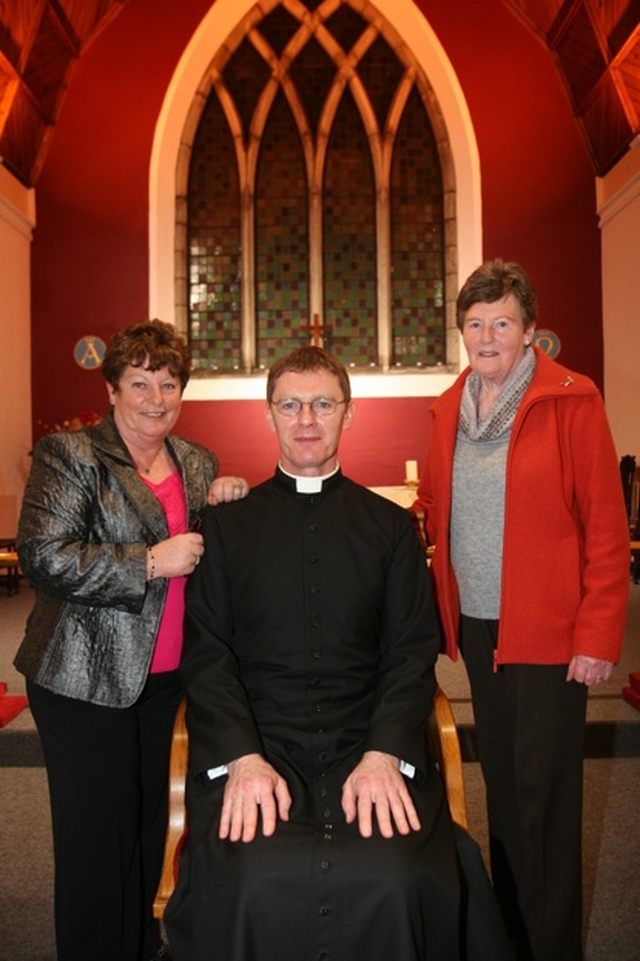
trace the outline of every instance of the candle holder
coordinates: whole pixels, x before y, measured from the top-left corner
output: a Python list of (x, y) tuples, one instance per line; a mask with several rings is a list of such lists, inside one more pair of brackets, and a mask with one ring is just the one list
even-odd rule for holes
[(405, 485), (410, 488), (414, 488), (418, 486), (419, 479), (418, 478), (418, 464), (417, 460), (407, 460), (405, 463)]

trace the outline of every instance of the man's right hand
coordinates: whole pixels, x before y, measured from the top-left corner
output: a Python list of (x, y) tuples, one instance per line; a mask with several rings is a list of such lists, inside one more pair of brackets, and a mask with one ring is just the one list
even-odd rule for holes
[(225, 787), (219, 832), (219, 837), (224, 840), (250, 842), (255, 838), (260, 814), (262, 822), (262, 834), (267, 837), (274, 833), (278, 818), (288, 821), (291, 798), (286, 782), (270, 764), (259, 754), (249, 754), (228, 763), (228, 780)]

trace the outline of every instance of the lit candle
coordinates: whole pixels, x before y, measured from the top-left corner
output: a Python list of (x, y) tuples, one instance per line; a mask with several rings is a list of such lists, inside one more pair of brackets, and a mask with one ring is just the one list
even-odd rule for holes
[(407, 460), (405, 463), (405, 481), (408, 483), (416, 483), (418, 480), (418, 462), (415, 460)]

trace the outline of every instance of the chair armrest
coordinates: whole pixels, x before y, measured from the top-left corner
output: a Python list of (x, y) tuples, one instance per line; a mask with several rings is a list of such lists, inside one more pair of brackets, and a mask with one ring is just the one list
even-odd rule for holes
[(434, 698), (432, 711), (427, 721), (427, 741), (429, 749), (442, 777), (452, 819), (468, 831), (468, 821), (464, 780), (460, 745), (454, 718), (449, 700), (441, 689), (437, 688)]
[(180, 852), (185, 834), (185, 804), (184, 799), (188, 760), (188, 737), (185, 719), (186, 702), (184, 697), (178, 707), (174, 723), (169, 769), (168, 821), (162, 872), (153, 907), (153, 914), (156, 919), (161, 919), (175, 886)]

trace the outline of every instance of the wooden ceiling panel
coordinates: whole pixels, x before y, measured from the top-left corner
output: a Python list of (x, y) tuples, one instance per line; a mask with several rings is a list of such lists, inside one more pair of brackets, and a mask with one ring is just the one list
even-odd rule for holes
[(556, 43), (555, 52), (568, 85), (575, 109), (579, 113), (584, 102), (606, 72), (606, 60), (592, 22), (585, 8), (581, 6), (576, 9), (575, 14), (569, 21), (565, 23)]
[(29, 171), (35, 181), (39, 169), (38, 165), (42, 147), (46, 140), (47, 126), (38, 107), (24, 87), (19, 85), (0, 140), (3, 164), (19, 179), (25, 181), (24, 172)]
[(551, 33), (558, 18), (558, 14), (562, 6), (561, 0), (512, 0), (506, 4), (515, 11), (527, 24), (531, 28), (545, 40)]
[(640, 128), (640, 36), (624, 58), (620, 60), (618, 69), (624, 88), (628, 94), (629, 98), (629, 110), (634, 110), (634, 121), (633, 125), (636, 130)]
[(119, 10), (126, 0), (74, 0), (60, 0), (60, 5), (64, 10), (66, 16), (76, 36), (83, 40), (83, 46), (95, 35), (96, 29), (101, 30)]
[(502, 0), (505, 4), (542, 38), (553, 56), (569, 96), (574, 114), (586, 139), (596, 174), (603, 176), (627, 150), (631, 142), (640, 132), (640, 83), (638, 79), (638, 44), (640, 40), (640, 0)]
[(19, 72), (22, 68), (21, 55), (30, 48), (33, 33), (42, 16), (47, 0), (12, 0), (11, 3), (0, 4), (0, 50)]
[(20, 84), (19, 76), (8, 61), (0, 53), (0, 130), (3, 128), (11, 111), (12, 106)]
[(595, 166), (604, 170), (609, 169), (617, 162), (626, 151), (628, 145), (633, 138), (634, 132), (625, 109), (621, 101), (618, 88), (611, 75), (607, 73), (577, 117), (592, 151), (592, 155)]
[(33, 187), (42, 168), (47, 148), (71, 75), (81, 53), (95, 36), (122, 8), (128, 0), (14, 0), (10, 3), (0, 3), (0, 158), (24, 184)]
[(41, 19), (22, 74), (24, 84), (39, 105), (44, 117), (48, 123), (54, 123), (56, 116), (56, 106), (65, 86), (66, 79), (74, 62), (79, 54), (78, 46), (52, 11), (47, 8)]
[(625, 45), (630, 37), (637, 32), (640, 21), (640, 0), (606, 0), (606, 2), (598, 4), (602, 24), (605, 35), (609, 40), (611, 56), (615, 57)]

